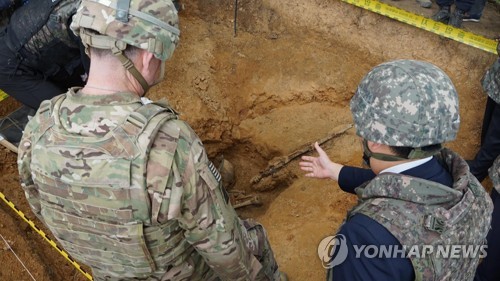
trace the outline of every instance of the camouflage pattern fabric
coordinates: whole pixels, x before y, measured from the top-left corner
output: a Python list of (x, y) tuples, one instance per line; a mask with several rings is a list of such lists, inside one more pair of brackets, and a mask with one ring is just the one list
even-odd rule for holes
[(81, 0), (60, 0), (54, 8), (54, 9), (50, 15), (48, 20), (44, 26), (35, 34), (34, 34), (26, 44), (25, 48), (33, 54), (38, 54), (40, 46), (51, 46), (50, 41), (57, 39), (58, 41), (68, 46), (79, 49), (79, 47), (75, 39), (70, 37), (70, 31), (68, 23), (71, 22), (71, 17), (75, 14), (77, 9), (80, 4)]
[[(375, 179), (355, 189), (359, 199), (359, 204), (350, 211), (348, 219), (357, 213), (363, 214), (377, 221), (393, 234), (403, 246), (410, 247), (417, 244), (421, 250), (424, 245), (484, 245), (490, 224), (493, 205), (489, 196), (475, 177), (471, 174), (465, 161), (458, 155), (447, 149), (443, 149), (440, 155), (440, 160), (453, 176), (454, 182), (452, 188), (422, 179), (399, 174), (387, 173), (380, 174)], [(416, 280), (459, 280), (463, 281), (472, 280), (479, 261), (479, 256), (468, 258), (444, 258), (435, 252), (424, 257), (410, 257), (414, 268)]]
[(77, 260), (91, 267), (95, 280), (277, 280), (280, 274), (263, 227), (253, 222), (240, 220), (229, 201), (224, 197), (219, 173), (208, 159), (200, 139), (186, 123), (173, 117), (169, 110), (154, 104), (143, 105), (136, 94), (123, 92), (105, 96), (83, 95), (75, 87), (66, 94), (44, 102), (33, 119), (28, 123), (21, 141), (18, 162), (21, 182), (30, 206), (39, 219), (45, 223), (64, 248)]
[(70, 33), (69, 24), (80, 3), (80, 0), (55, 0), (53, 1), (31, 1), (18, 8), (13, 14), (9, 23), (6, 34), (1, 38), (9, 48), (17, 57), (8, 62), (13, 71), (17, 70), (20, 64), (26, 65), (43, 73), (47, 76), (53, 75), (60, 71), (64, 70), (71, 74), (74, 68), (78, 65), (80, 58), (79, 40)]
[(489, 168), (488, 173), (491, 180), (492, 180), (493, 186), (496, 190), (496, 191), (500, 193), (500, 157), (497, 157), (491, 167)]
[(500, 59), (497, 59), (494, 63), (485, 74), (483, 77), (482, 82), (482, 86), (486, 94), (498, 104), (500, 104)]
[(421, 147), (434, 144), (438, 144), (455, 139), (460, 123), (459, 115), (458, 98), (456, 91), (449, 77), (440, 69), (429, 63), (410, 60), (398, 60), (382, 64), (374, 68), (362, 79), (350, 104), (358, 135), (367, 140), (392, 146)]
[[(179, 40), (180, 32), (178, 28), (178, 15), (173, 3), (169, 0), (142, 0), (130, 1), (129, 14), (127, 23), (117, 19), (117, 6), (120, 0), (83, 0), (78, 10), (73, 19), (71, 28), (77, 36), (82, 36), (81, 32), (86, 29), (95, 31), (100, 34), (138, 48), (147, 50), (152, 53), (159, 59), (164, 61), (171, 57)], [(83, 40), (83, 43), (90, 46), (99, 47), (103, 39), (95, 39), (89, 41)]]

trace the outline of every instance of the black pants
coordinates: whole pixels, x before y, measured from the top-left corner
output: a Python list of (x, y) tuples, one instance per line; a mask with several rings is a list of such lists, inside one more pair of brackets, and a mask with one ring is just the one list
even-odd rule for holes
[[(85, 54), (82, 44), (80, 51), (81, 55), (80, 60), (68, 61), (68, 65), (61, 66), (60, 70), (49, 76), (43, 74), (41, 70), (25, 65), (24, 61), (17, 56), (7, 45), (5, 42), (7, 40), (3, 33), (0, 36), (0, 89), (23, 104), (33, 109), (37, 109), (42, 101), (66, 92), (71, 87), (84, 85), (81, 75), (85, 74), (88, 71), (90, 63), (89, 59)], [(67, 67), (71, 71), (66, 71)]]
[(84, 84), (80, 76), (84, 73), (83, 67), (81, 71), (75, 71), (73, 75), (61, 80), (51, 80), (51, 78), (45, 79), (42, 74), (34, 73), (25, 73), (18, 71), (17, 74), (11, 75), (0, 74), (0, 89), (23, 104), (34, 109), (37, 109), (42, 101), (46, 100), (63, 93), (67, 92), (69, 87), (78, 86), (83, 86)]
[(500, 106), (492, 99), (488, 97), (484, 114), (481, 137), (481, 146), (473, 161), (469, 161), (470, 171), (480, 181), (484, 180), (488, 174), (488, 170), (492, 165), (495, 160), (500, 154)]
[(436, 2), (440, 7), (443, 6), (452, 6), (455, 2), (456, 8), (466, 12), (470, 10), (475, 1), (476, 0), (456, 0), (458, 1), (452, 0), (437, 0)]

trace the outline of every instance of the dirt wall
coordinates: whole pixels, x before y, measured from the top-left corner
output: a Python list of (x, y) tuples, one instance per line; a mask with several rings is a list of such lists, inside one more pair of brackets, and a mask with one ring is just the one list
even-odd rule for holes
[[(385, 61), (397, 59), (419, 59), (434, 63), (448, 73), (459, 91), (462, 123), (457, 141), (447, 144), (466, 157), (471, 158), (477, 150), (485, 98), (480, 86), (480, 78), (495, 59), (494, 55), (352, 6), (339, 1), (313, 0), (251, 0), (238, 1), (236, 37), (234, 31), (234, 2), (209, 0), (183, 1), (185, 9), (180, 14), (181, 43), (167, 66), (167, 79), (148, 94), (151, 99), (166, 99), (189, 122), (205, 143), (210, 157), (222, 154), (233, 163), (236, 169), (236, 189), (249, 193), (259, 193), (264, 201), (263, 207), (248, 207), (237, 211), (245, 218), (252, 217), (263, 223), (268, 232), (279, 263), (292, 280), (324, 280), (324, 271), (316, 253), (319, 240), (335, 232), (348, 210), (356, 201), (356, 197), (341, 192), (335, 182), (303, 178), (296, 159), (265, 180), (265, 184), (255, 185), (250, 180), (267, 168), (270, 163), (352, 124), (348, 104), (360, 79), (374, 66)], [(0, 231), (38, 280), (86, 280), (4, 205), (0, 203)], [(352, 128), (322, 145), (332, 159), (343, 164), (360, 165), (361, 149)], [(1, 150), (0, 189), (26, 213), (33, 218), (18, 184), (15, 155)], [(32, 280), (8, 249), (0, 247), (0, 262), (12, 269), (0, 271), (0, 280)], [(4, 108), (13, 103), (1, 103)]]

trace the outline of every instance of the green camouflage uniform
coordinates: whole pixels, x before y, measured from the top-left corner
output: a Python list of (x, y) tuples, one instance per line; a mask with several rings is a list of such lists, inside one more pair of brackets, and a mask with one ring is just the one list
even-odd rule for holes
[[(348, 218), (357, 213), (361, 213), (373, 219), (382, 225), (394, 235), (402, 245), (409, 249), (414, 245), (422, 249), (424, 245), (484, 245), (490, 224), (493, 205), (487, 193), (475, 177), (471, 174), (465, 161), (458, 155), (447, 149), (443, 149), (440, 156), (440, 160), (448, 170), (454, 179), (453, 188), (434, 182), (400, 174), (384, 173), (379, 175), (371, 181), (356, 189), (359, 199), (358, 205), (350, 211)], [(444, 258), (435, 251), (422, 257), (410, 257), (415, 273), (415, 280), (472, 280), (479, 261), (479, 255), (473, 258)]]
[(21, 182), (33, 211), (48, 227), (63, 247), (77, 260), (91, 267), (95, 280), (273, 280), (279, 278), (279, 271), (262, 225), (239, 219), (220, 184), (220, 175), (208, 159), (200, 139), (184, 121), (178, 120), (172, 110), (155, 104), (142, 105), (140, 98), (135, 94), (125, 92), (102, 96), (83, 95), (74, 87), (66, 94), (44, 102), (25, 130), (20, 146), (18, 161)]

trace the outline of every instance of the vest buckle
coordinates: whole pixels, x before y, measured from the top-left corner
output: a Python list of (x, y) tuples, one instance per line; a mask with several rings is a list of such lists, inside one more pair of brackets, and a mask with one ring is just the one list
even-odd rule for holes
[(424, 228), (426, 228), (428, 230), (434, 231), (441, 234), (444, 231), (445, 223), (442, 219), (437, 218), (431, 215), (428, 215), (424, 217)]
[(133, 112), (128, 115), (127, 120), (128, 122), (137, 127), (142, 131), (142, 130), (147, 123), (148, 121), (145, 117), (140, 114), (136, 112)]

